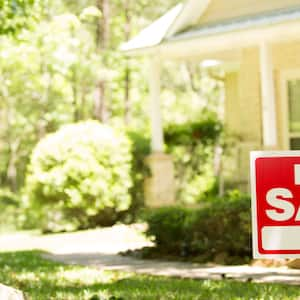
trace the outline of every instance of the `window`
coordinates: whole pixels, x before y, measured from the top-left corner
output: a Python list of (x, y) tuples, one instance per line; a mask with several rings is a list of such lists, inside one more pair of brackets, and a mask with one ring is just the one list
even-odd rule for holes
[(288, 121), (289, 141), (289, 146), (291, 150), (300, 150), (300, 79), (293, 79), (287, 81), (288, 103)]

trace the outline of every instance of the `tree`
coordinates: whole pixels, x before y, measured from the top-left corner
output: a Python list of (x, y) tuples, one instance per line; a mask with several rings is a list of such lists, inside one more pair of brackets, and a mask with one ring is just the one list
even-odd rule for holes
[(0, 35), (14, 34), (19, 31), (26, 26), (30, 25), (30, 24), (36, 16), (37, 8), (40, 0), (0, 0), (0, 12), (1, 10), (0, 19)]
[[(129, 59), (119, 51), (120, 44), (130, 38), (177, 2), (173, 0), (163, 1), (133, 0), (41, 0), (0, 0), (1, 15), (0, 60), (0, 153), (2, 158), (0, 162), (0, 183), (18, 191), (23, 185), (24, 175), (31, 151), (35, 144), (48, 133), (56, 130), (66, 123), (95, 118), (105, 121), (109, 124), (126, 125), (132, 128), (139, 128), (143, 134), (150, 128), (147, 113), (148, 84), (144, 58), (135, 58)], [(203, 70), (197, 65), (175, 64), (166, 63), (167, 69), (163, 66), (161, 99), (165, 123), (180, 123), (196, 120), (203, 106), (213, 107), (215, 102), (221, 97), (222, 83), (211, 79), (211, 74)], [(12, 38), (5, 33), (19, 33)], [(21, 23), (28, 26), (21, 31)], [(35, 21), (38, 26), (30, 26)]]
[(0, 167), (2, 183), (7, 184), (14, 190), (22, 185), (27, 162), (31, 151), (35, 143), (47, 133), (54, 131), (63, 124), (77, 120), (89, 114), (88, 109), (88, 100), (83, 107), (80, 102), (92, 97), (92, 87), (87, 85), (94, 80), (96, 56), (90, 54), (89, 38), (79, 40), (73, 34), (75, 29), (85, 34), (77, 17), (69, 14), (58, 17), (49, 22), (40, 22), (38, 28), (34, 31), (24, 31), (19, 34), (18, 40), (2, 37), (0, 48), (0, 74), (2, 82), (0, 89), (0, 111), (2, 115), (0, 130), (1, 141), (6, 141), (0, 148), (4, 161)]

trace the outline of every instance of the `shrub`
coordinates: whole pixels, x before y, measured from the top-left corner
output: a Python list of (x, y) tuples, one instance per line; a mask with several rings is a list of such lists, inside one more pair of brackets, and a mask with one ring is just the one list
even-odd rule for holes
[(148, 209), (143, 211), (142, 218), (149, 224), (146, 234), (150, 237), (154, 237), (156, 244), (158, 248), (162, 248), (164, 252), (171, 253), (179, 254), (184, 243), (186, 238), (185, 225), (186, 220), (190, 213), (190, 210), (182, 207), (160, 207), (162, 208)]
[(118, 212), (128, 209), (131, 201), (129, 192), (132, 182), (130, 175), (131, 163), (130, 143), (124, 132), (117, 131), (93, 120), (65, 126), (55, 133), (48, 135), (38, 143), (32, 154), (27, 176), (25, 190), (32, 207), (36, 209), (40, 208), (46, 219), (48, 227), (58, 229), (57, 224), (67, 228), (61, 229), (71, 229), (84, 228), (113, 222)]
[(193, 234), (190, 238), (190, 249), (191, 253), (204, 253), (208, 251), (213, 256), (220, 253), (225, 253), (230, 256), (250, 256), (251, 252), (250, 234), (251, 232), (251, 214), (250, 199), (248, 196), (235, 194), (232, 194), (222, 199), (217, 199), (204, 208), (193, 211), (186, 221), (186, 229)]
[(205, 145), (214, 144), (219, 137), (222, 132), (223, 128), (221, 123), (214, 114), (209, 114), (196, 121), (191, 122), (187, 122), (183, 124), (170, 124), (165, 128), (164, 132), (165, 140), (168, 146), (187, 145), (197, 145), (199, 142)]
[(221, 199), (216, 199), (210, 202), (207, 202), (205, 206), (194, 208), (173, 207), (153, 209), (144, 214), (144, 219), (148, 224), (147, 235), (154, 236), (156, 243), (158, 252), (178, 255), (203, 257), (206, 259), (212, 259), (219, 254), (223, 254), (227, 257), (248, 257), (251, 255), (250, 236), (251, 230), (250, 201), (250, 197), (237, 193), (233, 193)]
[(0, 231), (3, 230), (13, 230), (18, 228), (20, 223), (20, 217), (19, 219), (20, 211), (20, 201), (17, 195), (13, 193), (7, 189), (0, 189)]
[(4, 205), (10, 206), (10, 205), (15, 207), (19, 206), (20, 202), (18, 196), (14, 193), (7, 189), (0, 189), (0, 201), (1, 205), (6, 206)]
[(133, 184), (130, 190), (132, 200), (132, 204), (130, 210), (131, 218), (134, 218), (136, 213), (140, 208), (144, 206), (144, 182), (145, 176), (149, 176), (149, 170), (145, 162), (145, 158), (150, 154), (150, 137), (143, 132), (139, 130), (129, 130), (127, 133), (130, 140), (132, 144), (132, 155), (134, 158), (132, 162), (131, 176), (133, 181)]
[(217, 185), (216, 170), (220, 167), (216, 165), (215, 152), (215, 147), (220, 144), (221, 136), (223, 131), (223, 127), (217, 116), (211, 113), (203, 112), (203, 115), (197, 121), (191, 122), (187, 122), (183, 124), (170, 124), (165, 128), (164, 132), (167, 150), (173, 157), (175, 169), (175, 176), (177, 192), (177, 199), (182, 203), (195, 203), (210, 194), (215, 194)]

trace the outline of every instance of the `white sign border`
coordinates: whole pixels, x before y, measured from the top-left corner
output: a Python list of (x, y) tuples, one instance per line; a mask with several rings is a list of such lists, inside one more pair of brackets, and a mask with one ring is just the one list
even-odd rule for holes
[(300, 157), (300, 150), (292, 150), (288, 151), (250, 151), (250, 174), (251, 196), (251, 204), (252, 226), (252, 236), (253, 258), (256, 259), (261, 259), (259, 258), (267, 259), (296, 258), (300, 258), (300, 254), (263, 254), (259, 253), (258, 246), (258, 234), (257, 227), (258, 229), (257, 220), (257, 209), (256, 202), (257, 204), (256, 193), (256, 181), (255, 162), (257, 158), (268, 157)]

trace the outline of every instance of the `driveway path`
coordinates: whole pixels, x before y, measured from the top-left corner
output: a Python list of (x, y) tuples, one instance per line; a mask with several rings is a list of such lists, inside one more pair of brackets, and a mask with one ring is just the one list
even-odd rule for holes
[(42, 255), (46, 258), (65, 263), (72, 264), (78, 264), (98, 267), (104, 270), (118, 270), (156, 275), (171, 276), (200, 279), (222, 279), (226, 278), (244, 281), (267, 282), (300, 285), (300, 270), (293, 270), (286, 267), (271, 268), (269, 267), (255, 267), (246, 265), (238, 266), (224, 266), (209, 264), (204, 265), (189, 263), (152, 260), (145, 260), (117, 255), (118, 252), (130, 249), (136, 249), (151, 245), (152, 244), (139, 233), (144, 228), (140, 224), (128, 226), (122, 225), (117, 225), (110, 228), (91, 230), (73, 233), (69, 233), (49, 235), (35, 235), (24, 233), (11, 235), (0, 235), (0, 251), (10, 251), (39, 249), (49, 252)]
[(44, 257), (53, 260), (70, 264), (78, 264), (98, 267), (104, 270), (116, 270), (146, 274), (178, 277), (200, 279), (233, 279), (243, 281), (266, 282), (300, 285), (300, 270), (294, 270), (283, 267), (269, 268), (271, 267), (257, 267), (245, 265), (239, 266), (224, 266), (208, 264), (204, 265), (181, 262), (177, 262), (153, 260), (145, 260), (117, 255), (111, 255), (99, 253), (88, 253), (83, 254), (45, 254)]
[(35, 232), (20, 232), (0, 235), (0, 251), (6, 251), (29, 250), (37, 249), (56, 254), (85, 253), (95, 253), (114, 254), (131, 249), (138, 249), (143, 247), (153, 245), (141, 233), (145, 227), (143, 224), (127, 225), (116, 225), (112, 227), (68, 233), (54, 234), (41, 235)]

